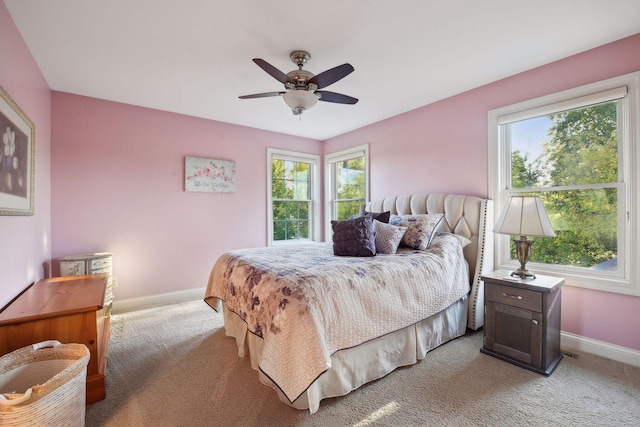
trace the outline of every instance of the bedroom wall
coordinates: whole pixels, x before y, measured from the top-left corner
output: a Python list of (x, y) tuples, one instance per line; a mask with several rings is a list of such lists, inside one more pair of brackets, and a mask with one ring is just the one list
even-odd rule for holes
[[(640, 33), (618, 41), (487, 85), (326, 141), (323, 152), (328, 153), (364, 143), (370, 143), (371, 198), (375, 199), (400, 193), (405, 194), (417, 192), (444, 192), (470, 194), (484, 197), (488, 196), (488, 128), (487, 115), (489, 110), (615, 76), (640, 70)], [(640, 351), (640, 298), (636, 297), (565, 286), (563, 291), (562, 324), (563, 331)]]
[[(116, 300), (148, 296), (205, 287), (213, 263), (222, 253), (233, 249), (266, 245), (266, 148), (273, 147), (320, 154), (321, 142), (213, 121), (53, 91), (52, 96), (52, 257), (88, 252), (105, 251), (113, 253), (114, 274), (120, 284), (114, 291)], [(184, 192), (184, 159), (185, 155), (236, 161), (236, 190), (234, 194), (190, 193)]]
[(51, 251), (50, 226), (50, 200), (51, 196), (50, 183), (50, 90), (40, 71), (13, 22), (3, 2), (0, 2), (0, 84), (35, 125), (35, 165), (34, 216), (0, 216), (0, 309), (4, 306), (31, 283), (44, 277), (43, 262), (49, 260)]

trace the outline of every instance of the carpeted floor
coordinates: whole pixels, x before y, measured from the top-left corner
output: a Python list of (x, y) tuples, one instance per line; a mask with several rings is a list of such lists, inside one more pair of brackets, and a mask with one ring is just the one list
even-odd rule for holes
[(248, 360), (237, 357), (234, 339), (224, 336), (222, 315), (214, 312), (202, 300), (115, 315), (112, 319), (107, 375), (107, 399), (87, 406), (86, 426), (441, 426), (640, 426), (640, 368), (584, 353), (564, 358), (554, 373), (548, 378), (480, 353), (482, 333), (470, 333), (446, 344), (428, 354), (426, 359), (413, 366), (400, 369), (343, 397), (323, 401), (317, 414), (295, 410), (281, 403), (272, 389), (260, 383)]

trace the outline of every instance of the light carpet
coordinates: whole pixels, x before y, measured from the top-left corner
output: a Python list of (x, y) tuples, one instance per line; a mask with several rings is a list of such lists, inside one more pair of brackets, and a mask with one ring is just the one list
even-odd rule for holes
[(640, 368), (585, 353), (575, 353), (575, 357), (564, 357), (551, 377), (545, 377), (481, 353), (482, 332), (473, 332), (445, 344), (429, 353), (426, 359), (413, 366), (402, 368), (345, 396), (322, 401), (319, 411), (314, 415), (288, 407), (279, 401), (274, 390), (261, 384), (248, 359), (238, 358), (234, 339), (225, 336), (222, 317), (201, 300), (113, 315), (106, 381), (107, 399), (87, 406), (86, 426), (451, 426), (640, 426)]

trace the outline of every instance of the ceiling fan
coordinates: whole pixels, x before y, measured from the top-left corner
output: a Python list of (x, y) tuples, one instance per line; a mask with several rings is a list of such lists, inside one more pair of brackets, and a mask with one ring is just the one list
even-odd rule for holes
[(254, 58), (253, 62), (278, 81), (284, 84), (285, 91), (260, 93), (256, 94), (240, 96), (239, 99), (248, 99), (278, 96), (282, 96), (286, 104), (291, 108), (294, 115), (300, 115), (306, 110), (313, 107), (319, 101), (346, 104), (356, 104), (358, 99), (350, 96), (328, 91), (320, 90), (338, 81), (354, 71), (353, 67), (347, 63), (335, 67), (316, 75), (301, 68), (312, 58), (307, 51), (297, 50), (290, 53), (290, 60), (299, 68), (286, 74), (262, 59)]

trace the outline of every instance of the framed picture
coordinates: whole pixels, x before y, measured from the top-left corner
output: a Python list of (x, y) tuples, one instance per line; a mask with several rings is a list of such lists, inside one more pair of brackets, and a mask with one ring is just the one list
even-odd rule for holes
[(235, 179), (236, 165), (235, 161), (219, 160), (185, 156), (185, 191), (190, 192), (235, 193)]
[(33, 215), (34, 209), (34, 182), (35, 148), (34, 144), (35, 134), (35, 126), (26, 115), (1, 86), (0, 88), (0, 133), (2, 137), (0, 144), (0, 215)]

